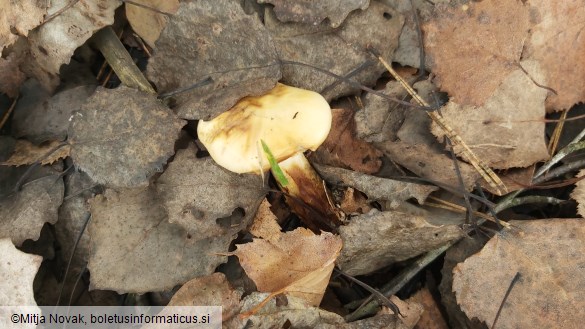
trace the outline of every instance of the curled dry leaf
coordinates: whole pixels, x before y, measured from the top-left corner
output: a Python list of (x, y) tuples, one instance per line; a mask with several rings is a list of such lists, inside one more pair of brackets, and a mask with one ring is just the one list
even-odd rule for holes
[[(63, 181), (56, 171), (49, 167), (41, 167), (32, 171), (28, 179), (19, 191), (4, 190), (5, 195), (0, 202), (0, 238), (11, 238), (15, 245), (20, 246), (27, 239), (38, 240), (42, 228), (45, 223), (54, 224), (58, 218), (58, 209), (62, 202), (64, 191)], [(14, 186), (28, 168), (0, 167), (0, 175), (5, 182), (10, 182), (10, 188), (14, 188)]]
[(137, 90), (121, 86), (115, 89), (98, 88), (82, 107), (81, 111), (74, 113), (69, 131), (69, 142), (71, 146), (71, 155), (76, 165), (84, 171), (96, 182), (117, 187), (145, 186), (152, 175), (160, 171), (167, 160), (174, 152), (174, 144), (185, 121), (179, 119), (153, 96)]
[(180, 117), (188, 119), (199, 119), (208, 120), (231, 108), (237, 101), (245, 96), (262, 94), (273, 88), (281, 76), (276, 50), (269, 34), (256, 16), (245, 14), (239, 3), (229, 0), (192, 0), (182, 2), (176, 14), (171, 17), (157, 42), (154, 56), (150, 59), (148, 67), (148, 76), (156, 85), (161, 93), (171, 92), (190, 87), (211, 77), (211, 83), (204, 86), (200, 86), (174, 96), (177, 103), (176, 111)]
[[(265, 23), (273, 38), (281, 59), (309, 64), (336, 74), (344, 76), (363, 65), (368, 65), (350, 78), (355, 81), (367, 85), (372, 85), (385, 70), (367, 50), (368, 46), (375, 48), (386, 59), (391, 58), (398, 42), (398, 38), (403, 24), (403, 17), (390, 7), (375, 1), (366, 10), (352, 12), (340, 27), (333, 29), (327, 24), (321, 24), (317, 26), (295, 23), (282, 23), (278, 21), (271, 10), (267, 10), (265, 17)], [(334, 99), (344, 95), (357, 93), (359, 89), (308, 67), (287, 64), (283, 66), (283, 82), (290, 85), (319, 92), (328, 100)], [(331, 60), (337, 57), (344, 60)]]
[[(575, 188), (571, 194), (571, 198), (577, 202), (577, 208), (578, 214), (582, 216), (583, 217), (585, 217), (585, 180), (581, 180), (576, 183), (576, 187)], [(577, 177), (583, 177), (585, 174), (585, 170), (581, 170), (578, 174)]]
[[(461, 105), (454, 101), (449, 103), (440, 110), (445, 120), (467, 143), (474, 153), (492, 168), (503, 169), (515, 167), (527, 167), (539, 161), (548, 159), (549, 155), (544, 137), (545, 126), (544, 119), (545, 114), (544, 101), (546, 97), (547, 90), (535, 85), (532, 79), (541, 80), (542, 75), (537, 62), (521, 62), (525, 70), (530, 73), (530, 77), (525, 74), (523, 70), (517, 69), (511, 72), (493, 92), (481, 107), (477, 107)], [(442, 142), (444, 138), (444, 130), (433, 122), (432, 131)], [(454, 149), (456, 154), (460, 155), (465, 151), (457, 144)]]
[(401, 203), (409, 199), (414, 198), (421, 204), (423, 203), (430, 193), (438, 189), (434, 186), (422, 185), (373, 176), (355, 172), (350, 170), (320, 165), (315, 165), (315, 167), (323, 179), (330, 183), (353, 187), (367, 195), (370, 201), (374, 201), (383, 200), (392, 202), (397, 206)]
[[(30, 33), (28, 40), (30, 48), (30, 60), (24, 68), (28, 74), (37, 78), (46, 89), (53, 90), (59, 82), (57, 78), (61, 65), (69, 63), (71, 57), (76, 49), (83, 44), (98, 30), (114, 22), (114, 10), (122, 4), (120, 0), (79, 0), (72, 6)], [(53, 0), (47, 14), (52, 15), (69, 4), (70, 0)]]
[(453, 271), (453, 287), (458, 303), (469, 318), (476, 317), (491, 326), (509, 287), (517, 272), (519, 277), (511, 289), (501, 311), (498, 321), (498, 328), (531, 328), (536, 323), (543, 328), (580, 328), (585, 317), (585, 278), (583, 274), (583, 264), (585, 264), (585, 227), (582, 219), (548, 219), (528, 221), (511, 221), (510, 223), (515, 229), (494, 236), (481, 251), (458, 265)]
[(322, 22), (325, 18), (329, 18), (330, 25), (335, 28), (339, 26), (347, 16), (351, 12), (357, 9), (365, 10), (369, 5), (370, 0), (349, 0), (340, 2), (336, 0), (305, 1), (301, 0), (258, 0), (258, 3), (269, 3), (274, 5), (274, 11), (279, 20), (283, 22), (297, 22), (316, 25)]
[(312, 156), (314, 157), (317, 162), (328, 165), (342, 167), (356, 171), (371, 174), (377, 172), (380, 168), (382, 164), (381, 158), (383, 153), (363, 140), (358, 139), (355, 135), (356, 125), (353, 116), (353, 111), (345, 109), (333, 109), (332, 128), (327, 138)]
[(126, 16), (133, 30), (150, 46), (154, 48), (156, 40), (159, 38), (161, 32), (166, 25), (169, 15), (175, 14), (179, 7), (179, 0), (135, 0), (136, 3), (144, 5), (142, 7), (128, 2), (125, 2)]
[(174, 159), (169, 165), (167, 169), (159, 178), (156, 183), (156, 187), (168, 213), (170, 223), (177, 223), (191, 233), (194, 239), (233, 234), (246, 227), (253, 216), (262, 197), (265, 193), (260, 176), (253, 174), (236, 174), (221, 167), (210, 157), (200, 159), (195, 156), (196, 150), (191, 143), (187, 149), (178, 151)]
[(47, 3), (42, 1), (41, 2), (33, 0), (24, 0), (20, 1), (4, 1), (0, 2), (0, 55), (4, 48), (9, 46), (17, 40), (19, 35), (22, 36), (27, 36), (29, 31), (41, 24), (47, 11), (46, 7)]
[(160, 199), (152, 188), (138, 188), (140, 189), (106, 190), (105, 195), (98, 195), (90, 201), (92, 217), (88, 230), (91, 240), (91, 251), (88, 267), (92, 275), (90, 289), (114, 290), (120, 293), (132, 292), (137, 293), (167, 290), (192, 278), (211, 274), (217, 266), (225, 261), (226, 257), (217, 254), (227, 252), (232, 239), (232, 235), (217, 236), (196, 240), (187, 232), (178, 225), (168, 223), (166, 212)]
[(349, 275), (358, 275), (367, 274), (393, 263), (411, 258), (439, 247), (450, 241), (460, 238), (464, 232), (456, 225), (437, 226), (430, 224), (428, 220), (421, 216), (415, 216), (399, 211), (388, 211), (380, 212), (375, 209), (366, 214), (352, 218), (349, 224), (340, 228), (340, 234), (344, 247), (337, 262), (339, 267)]
[(437, 76), (441, 89), (449, 93), (453, 101), (462, 105), (482, 106), (512, 71), (517, 69), (516, 63), (520, 60), (527, 33), (530, 28), (530, 16), (527, 5), (520, 1), (496, 0), (498, 1), (474, 2), (462, 5), (452, 6), (445, 4), (436, 6), (436, 18), (423, 25), (425, 49), (432, 59), (432, 70)]
[[(269, 234), (266, 238), (255, 239), (250, 243), (237, 245), (237, 250), (232, 253), (239, 258), (241, 265), (249, 276), (256, 284), (259, 291), (263, 292), (280, 293), (300, 297), (312, 305), (317, 306), (321, 301), (337, 258), (342, 246), (340, 237), (324, 231), (321, 235), (316, 235), (306, 228), (298, 228), (293, 231), (284, 233), (278, 232), (269, 232), (265, 229), (254, 231)], [(276, 221), (275, 217), (264, 219), (264, 228), (270, 220)], [(276, 229), (278, 226), (271, 225), (267, 226)]]
[(70, 152), (70, 145), (60, 145), (63, 143), (56, 141), (54, 141), (38, 146), (26, 140), (17, 140), (15, 147), (14, 152), (10, 158), (0, 164), (3, 165), (13, 166), (30, 165), (38, 161), (42, 165), (52, 164), (60, 159), (68, 157)]

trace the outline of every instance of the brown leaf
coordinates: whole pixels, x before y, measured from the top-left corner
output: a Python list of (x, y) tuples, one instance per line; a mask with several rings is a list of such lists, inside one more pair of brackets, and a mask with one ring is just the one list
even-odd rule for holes
[(14, 166), (29, 165), (39, 161), (41, 165), (52, 164), (60, 159), (68, 157), (70, 152), (70, 145), (65, 145), (58, 147), (62, 142), (54, 141), (38, 146), (26, 140), (17, 140), (13, 155), (7, 160), (1, 163), (0, 164), (3, 165)]
[[(58, 218), (58, 209), (62, 202), (64, 191), (63, 181), (55, 170), (49, 167), (43, 167), (33, 170), (19, 191), (3, 191), (7, 193), (0, 202), (0, 238), (11, 238), (15, 245), (20, 246), (27, 239), (37, 240), (45, 223), (54, 224)], [(5, 185), (9, 180), (12, 188), (28, 168), (20, 168), (0, 166), (0, 176)]]
[(213, 273), (211, 275), (195, 278), (184, 284), (173, 296), (167, 306), (195, 306), (218, 305), (222, 306), (222, 322), (227, 321), (239, 313), (241, 307), (240, 304), (241, 291), (233, 289), (223, 273)]
[(30, 0), (23, 0), (21, 1), (4, 1), (0, 2), (0, 53), (2, 53), (3, 49), (11, 45), (17, 40), (19, 35), (23, 36), (27, 36), (30, 30), (36, 27), (43, 22), (44, 17), (47, 12), (46, 3), (42, 1)]
[(258, 3), (269, 3), (275, 6), (274, 11), (279, 20), (283, 22), (297, 22), (316, 25), (321, 23), (325, 18), (329, 18), (331, 27), (338, 27), (343, 21), (349, 13), (357, 9), (365, 10), (369, 5), (370, 0), (351, 0), (340, 2), (336, 0), (318, 1), (286, 0), (258, 0)]
[[(575, 184), (576, 186), (572, 193), (571, 194), (571, 198), (577, 202), (577, 211), (580, 216), (585, 217), (585, 180), (580, 180)], [(583, 177), (585, 174), (585, 170), (581, 170), (577, 175), (576, 177)]]
[(212, 79), (211, 84), (198, 87), (174, 96), (177, 102), (176, 112), (182, 118), (208, 120), (231, 108), (237, 101), (245, 96), (262, 94), (273, 88), (281, 76), (276, 50), (269, 34), (256, 16), (245, 14), (239, 3), (229, 0), (200, 0), (182, 2), (176, 14), (172, 16), (157, 42), (155, 52), (148, 65), (148, 76), (156, 85), (162, 94), (191, 86), (208, 78)]
[(441, 89), (448, 92), (453, 97), (453, 101), (462, 105), (482, 106), (512, 71), (516, 69), (516, 64), (521, 58), (525, 38), (530, 27), (530, 15), (527, 5), (520, 1), (495, 0), (495, 1), (472, 2), (454, 7), (448, 5), (438, 6), (436, 18), (423, 26), (424, 34), (425, 49), (432, 58), (433, 66), (432, 70), (437, 76)]
[[(43, 259), (41, 256), (24, 253), (16, 248), (9, 239), (0, 239), (0, 252), (2, 255), (2, 261), (0, 261), (0, 275), (3, 279), (0, 282), (0, 291), (3, 291), (0, 295), (0, 306), (11, 306), (15, 307), (20, 306), (37, 306), (33, 289), (33, 282)], [(2, 308), (3, 316), (10, 312), (8, 308)]]
[(312, 305), (318, 306), (322, 298), (337, 257), (342, 246), (340, 238), (326, 231), (319, 235), (313, 234), (310, 230), (303, 228), (298, 228), (293, 231), (280, 234), (277, 240), (254, 239), (252, 243), (238, 245), (234, 253), (239, 259), (241, 265), (249, 276), (256, 284), (260, 292), (281, 292), (302, 298)]
[[(449, 327), (446, 322), (441, 312), (440, 306), (434, 298), (429, 289), (425, 286), (408, 299), (409, 302), (415, 302), (421, 304), (423, 308), (423, 312), (420, 316), (420, 320), (419, 320), (414, 328), (417, 329), (448, 329)], [(402, 307), (400, 310), (402, 311)]]
[(281, 228), (278, 223), (277, 218), (274, 214), (270, 209), (270, 204), (265, 198), (260, 205), (257, 211), (252, 224), (249, 229), (249, 232), (255, 236), (265, 239), (271, 242), (276, 243), (281, 235)]
[(414, 216), (398, 211), (390, 211), (380, 212), (372, 209), (369, 213), (352, 218), (349, 224), (340, 228), (340, 235), (343, 241), (344, 247), (337, 262), (339, 267), (349, 275), (358, 275), (367, 274), (393, 263), (411, 258), (439, 247), (447, 242), (460, 238), (463, 234), (457, 225), (437, 226), (430, 224), (428, 220), (420, 216)]
[(524, 48), (523, 58), (538, 61), (545, 71), (545, 80), (538, 81), (555, 90), (556, 94), (550, 93), (546, 101), (547, 110), (556, 110), (569, 109), (573, 104), (585, 101), (585, 76), (575, 73), (585, 71), (585, 37), (582, 33), (585, 20), (585, 5), (579, 1), (547, 1), (538, 0), (527, 2), (530, 6), (531, 18), (536, 25), (530, 29), (531, 33)]
[(315, 167), (323, 179), (333, 184), (340, 184), (344, 186), (351, 186), (366, 194), (370, 201), (387, 200), (397, 205), (409, 199), (414, 198), (421, 204), (425, 201), (429, 194), (438, 189), (433, 186), (414, 184), (380, 177), (372, 176), (340, 168), (318, 165)]
[[(44, 87), (50, 90), (54, 89), (58, 82), (57, 75), (62, 64), (67, 64), (76, 49), (83, 44), (98, 30), (114, 22), (114, 11), (122, 2), (118, 0), (79, 0), (72, 6), (52, 19), (31, 32), (28, 39), (30, 47), (30, 58), (27, 62), (29, 73), (38, 79)], [(50, 2), (52, 6), (49, 15), (69, 4), (70, 0), (57, 0)]]
[(262, 180), (260, 176), (253, 174), (246, 174), (240, 175), (229, 171), (219, 166), (210, 157), (199, 159), (195, 156), (196, 150), (191, 143), (188, 148), (177, 152), (175, 157), (166, 170), (159, 178), (156, 183), (157, 190), (168, 212), (169, 222), (178, 224), (190, 233), (194, 239), (233, 234), (246, 227), (254, 215), (255, 211), (265, 192), (262, 185)]
[[(545, 114), (544, 103), (547, 91), (535, 85), (533, 81), (519, 68), (510, 73), (485, 101), (482, 107), (477, 107), (461, 105), (455, 101), (450, 102), (440, 110), (445, 120), (462, 138), (479, 158), (486, 162), (492, 168), (503, 169), (515, 167), (527, 167), (539, 161), (549, 158), (548, 152), (544, 137), (545, 124), (543, 119)], [(538, 80), (542, 77), (537, 62), (522, 62), (523, 67), (530, 72), (531, 77)], [(433, 123), (432, 131), (442, 142), (444, 135), (444, 130)], [(457, 144), (454, 149), (456, 154), (460, 155), (465, 151)]]
[(69, 130), (69, 142), (71, 146), (71, 156), (77, 166), (87, 173), (96, 182), (118, 187), (145, 186), (152, 175), (161, 170), (166, 161), (174, 152), (174, 144), (185, 121), (179, 119), (152, 95), (126, 87), (121, 86), (115, 89), (98, 88), (82, 107), (81, 111), (74, 114)]
[(344, 192), (343, 198), (340, 202), (339, 208), (346, 214), (361, 214), (369, 212), (372, 208), (366, 198), (358, 191), (350, 187), (348, 187)]
[[(534, 175), (535, 169), (535, 165), (525, 168), (515, 168), (509, 169), (502, 173), (498, 173), (499, 176), (504, 184), (508, 188), (508, 193), (529, 187), (532, 183), (532, 179)], [(482, 188), (488, 191), (493, 194), (497, 195), (502, 196), (501, 191), (497, 191), (492, 187), (484, 180), (481, 180), (480, 183)]]
[(105, 195), (98, 195), (90, 201), (92, 217), (88, 230), (91, 238), (91, 251), (88, 267), (92, 275), (90, 289), (106, 289), (124, 293), (129, 292), (142, 293), (169, 289), (194, 277), (208, 275), (214, 272), (215, 268), (226, 260), (226, 256), (218, 256), (218, 253), (226, 253), (232, 239), (231, 235), (217, 236), (196, 240), (187, 232), (178, 225), (168, 223), (166, 212), (160, 199), (152, 188), (138, 188), (140, 189), (106, 190)]
[(25, 75), (20, 71), (19, 67), (21, 59), (16, 56), (12, 52), (6, 59), (0, 58), (0, 92), (5, 93), (8, 97), (14, 98), (18, 95), (19, 89), (25, 79)]
[(491, 327), (498, 309), (516, 273), (520, 276), (511, 289), (499, 316), (497, 328), (532, 328), (536, 323), (543, 328), (580, 328), (585, 314), (585, 280), (582, 267), (585, 262), (585, 227), (581, 219), (546, 219), (548, 220), (516, 221), (509, 222), (515, 229), (494, 236), (481, 251), (458, 265), (454, 270), (453, 289), (457, 296), (457, 301), (470, 319), (476, 317)]
[(155, 11), (153, 9), (166, 13), (170, 15), (176, 13), (179, 7), (179, 0), (135, 0), (135, 2), (146, 6), (146, 8), (129, 3), (125, 3), (126, 16), (133, 30), (150, 46), (154, 48), (156, 40), (158, 39), (168, 20), (168, 16)]
[(363, 140), (358, 139), (355, 135), (356, 125), (353, 116), (353, 111), (344, 109), (333, 109), (332, 128), (327, 138), (320, 147), (314, 154), (315, 160), (320, 163), (354, 170), (360, 172), (371, 174), (376, 172), (380, 169), (382, 162), (381, 160), (382, 152)]
[[(385, 70), (369, 52), (366, 48), (371, 46), (381, 53), (384, 58), (392, 58), (404, 20), (400, 14), (390, 7), (374, 0), (366, 10), (352, 12), (340, 27), (333, 29), (327, 24), (323, 23), (317, 26), (298, 23), (282, 23), (278, 21), (270, 9), (265, 13), (265, 23), (273, 38), (281, 59), (309, 64), (343, 76), (348, 74), (364, 64), (369, 65), (350, 78), (355, 81), (367, 85), (372, 85)], [(358, 93), (359, 89), (308, 67), (297, 65), (283, 65), (283, 82), (290, 85), (319, 92), (328, 100), (334, 99), (344, 95)]]

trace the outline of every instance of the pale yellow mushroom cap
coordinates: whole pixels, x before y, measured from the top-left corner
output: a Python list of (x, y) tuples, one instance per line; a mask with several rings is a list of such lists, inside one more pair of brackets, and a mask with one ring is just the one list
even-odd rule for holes
[(267, 144), (277, 161), (282, 161), (299, 152), (303, 152), (308, 149), (315, 150), (323, 143), (330, 131), (332, 119), (332, 115), (330, 107), (326, 100), (318, 93), (311, 91), (288, 86), (279, 83), (265, 95), (254, 97), (247, 97), (240, 100), (234, 107), (210, 121), (200, 121), (198, 125), (198, 138), (205, 146), (214, 160), (223, 167), (233, 172), (242, 173), (265, 171), (269, 169), (270, 165), (261, 145), (261, 139)]

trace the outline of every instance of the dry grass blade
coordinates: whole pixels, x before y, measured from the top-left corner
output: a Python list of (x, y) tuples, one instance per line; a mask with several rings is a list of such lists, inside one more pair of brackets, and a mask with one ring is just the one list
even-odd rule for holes
[[(425, 205), (428, 206), (444, 209), (459, 213), (465, 213), (467, 210), (467, 208), (432, 196), (429, 196), (429, 199), (436, 201), (436, 203), (432, 202), (425, 202)], [(473, 211), (473, 215), (477, 216), (486, 220), (491, 221), (495, 223), (498, 223), (504, 227), (509, 228), (510, 226), (507, 222), (498, 221), (493, 217), (483, 213), (475, 211)]]
[[(427, 111), (428, 114), (434, 122), (442, 128), (454, 146), (459, 145), (463, 148), (466, 156), (473, 166), (488, 183), (493, 188), (502, 194), (506, 194), (509, 191), (505, 185), (492, 169), (487, 166), (482, 160), (478, 158), (455, 131), (447, 124), (442, 116), (435, 111)], [(420, 106), (429, 107), (429, 104), (423, 100), (409, 84), (397, 74), (381, 56), (375, 55), (393, 77), (399, 82), (416, 101)]]

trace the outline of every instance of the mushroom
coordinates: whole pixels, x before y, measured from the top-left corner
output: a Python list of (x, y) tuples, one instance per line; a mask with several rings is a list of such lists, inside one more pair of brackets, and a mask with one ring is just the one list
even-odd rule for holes
[(261, 142), (265, 142), (289, 183), (281, 187), (286, 193), (288, 203), (296, 214), (313, 230), (320, 229), (334, 230), (341, 222), (341, 216), (329, 201), (327, 190), (325, 185), (303, 154), (307, 150), (315, 150), (323, 143), (330, 131), (332, 119), (331, 109), (326, 100), (318, 93), (293, 87), (279, 83), (265, 95), (245, 97), (230, 109), (209, 121), (199, 121), (197, 130), (199, 139), (207, 149), (212, 158), (221, 166), (233, 172), (262, 174), (271, 167)]

